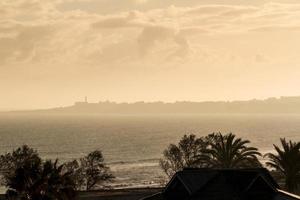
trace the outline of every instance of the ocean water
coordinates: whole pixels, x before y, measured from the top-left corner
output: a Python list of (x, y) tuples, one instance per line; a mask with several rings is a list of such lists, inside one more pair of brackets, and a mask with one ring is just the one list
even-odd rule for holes
[(110, 184), (115, 187), (135, 187), (161, 184), (165, 178), (165, 176), (159, 167), (158, 162), (162, 155), (162, 151), (171, 143), (177, 143), (180, 138), (185, 134), (195, 134), (199, 136), (204, 136), (213, 132), (221, 132), (225, 133), (232, 132), (240, 137), (250, 140), (252, 145), (259, 148), (262, 153), (273, 151), (273, 144), (279, 144), (279, 137), (285, 137), (296, 141), (300, 141), (300, 115), (244, 115), (240, 114), (232, 115), (52, 115), (2, 114), (0, 117), (0, 154), (8, 152), (24, 144), (26, 144), (38, 150), (41, 156), (46, 159), (53, 159), (57, 158), (63, 162), (69, 160), (79, 158), (96, 149), (102, 150), (106, 161), (117, 178)]

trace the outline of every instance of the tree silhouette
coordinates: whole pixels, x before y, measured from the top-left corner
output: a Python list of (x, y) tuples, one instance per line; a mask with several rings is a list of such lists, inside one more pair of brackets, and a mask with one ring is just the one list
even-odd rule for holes
[(0, 170), (3, 177), (2, 176), (1, 184), (4, 185), (7, 183), (7, 179), (13, 175), (18, 168), (29, 165), (39, 164), (41, 163), (41, 159), (38, 154), (37, 151), (31, 148), (26, 145), (22, 145), (24, 146), (18, 148), (11, 153), (7, 153), (3, 155), (0, 156)]
[(282, 149), (275, 145), (273, 145), (275, 149), (276, 153), (277, 154), (269, 153), (265, 155), (269, 160), (266, 164), (268, 166), (274, 169), (282, 175), (285, 179), (285, 185), (287, 190), (291, 192), (293, 192), (296, 190), (300, 183), (300, 143), (293, 142), (291, 141), (287, 142), (285, 138), (280, 138)]
[(257, 148), (247, 146), (251, 142), (248, 140), (244, 140), (240, 138), (236, 138), (235, 134), (230, 133), (223, 136), (221, 133), (211, 134), (211, 135), (207, 136), (209, 144), (208, 148), (202, 149), (203, 153), (199, 156), (199, 160), (207, 163), (210, 167), (217, 168), (238, 168), (257, 167), (262, 166), (258, 160), (258, 156), (261, 156)]
[(76, 175), (82, 178), (82, 180), (81, 184), (83, 184), (85, 189), (88, 190), (94, 189), (96, 185), (110, 180), (114, 178), (114, 177), (111, 173), (109, 167), (107, 167), (106, 163), (105, 165), (104, 158), (101, 151), (97, 150), (90, 153), (86, 156), (84, 158), (80, 159), (80, 165), (78, 165), (78, 168), (74, 171), (80, 172)]
[(168, 148), (163, 152), (163, 158), (159, 161), (161, 167), (166, 174), (170, 177), (171, 177), (178, 171), (184, 169), (182, 168), (191, 167), (204, 167), (205, 163), (198, 159), (203, 149), (207, 147), (207, 143), (205, 139), (206, 138), (198, 138), (194, 135), (193, 134), (189, 135), (184, 135), (179, 142), (178, 145), (172, 144), (170, 144)]
[(65, 165), (66, 170), (69, 172), (76, 186), (76, 190), (81, 190), (86, 189), (85, 184), (85, 178), (83, 173), (83, 169), (82, 169), (80, 161), (76, 160), (72, 160), (74, 161), (67, 162)]
[(76, 195), (75, 190), (75, 185), (69, 172), (64, 170), (64, 165), (58, 165), (58, 161), (53, 162), (49, 160), (43, 163), (39, 162), (27, 162), (22, 166), (16, 169), (12, 176), (8, 177), (6, 185), (8, 189), (5, 196), (9, 199), (39, 200), (69, 200), (74, 199)]

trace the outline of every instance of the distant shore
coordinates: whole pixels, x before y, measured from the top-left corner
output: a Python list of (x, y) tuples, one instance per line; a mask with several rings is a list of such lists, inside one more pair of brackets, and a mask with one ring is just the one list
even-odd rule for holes
[(81, 102), (75, 102), (72, 106), (59, 107), (47, 109), (28, 110), (18, 111), (11, 111), (5, 113), (40, 113), (53, 114), (51, 113), (60, 114), (256, 114), (300, 114), (300, 96), (289, 96), (291, 97), (270, 98), (259, 100), (256, 99), (240, 101), (208, 101), (202, 102), (180, 101), (169, 103), (159, 101), (157, 102), (143, 102), (143, 101), (131, 103), (119, 103), (108, 101), (91, 103), (86, 100)]

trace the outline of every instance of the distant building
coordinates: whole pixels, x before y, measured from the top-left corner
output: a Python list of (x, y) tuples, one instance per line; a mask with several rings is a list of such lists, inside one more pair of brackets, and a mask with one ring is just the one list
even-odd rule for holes
[(75, 102), (75, 106), (80, 106), (89, 104), (88, 103), (88, 101), (87, 96), (85, 96), (84, 101)]
[(300, 200), (298, 196), (291, 194), (279, 189), (279, 186), (266, 169), (259, 168), (257, 169), (186, 169), (175, 174), (162, 192), (149, 197), (144, 198), (143, 200)]

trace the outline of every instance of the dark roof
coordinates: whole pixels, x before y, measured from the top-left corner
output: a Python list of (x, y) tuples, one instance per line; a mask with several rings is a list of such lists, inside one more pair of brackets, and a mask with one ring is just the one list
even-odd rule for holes
[(156, 193), (156, 194), (146, 197), (140, 200), (151, 200), (149, 199), (154, 200), (164, 200), (163, 195), (163, 193)]
[(279, 187), (275, 180), (271, 176), (267, 170), (263, 168), (247, 169), (215, 169), (203, 168), (199, 169), (192, 168), (188, 168), (178, 172), (175, 174), (167, 186), (166, 185), (165, 191), (168, 190), (168, 186), (172, 183), (173, 179), (178, 178), (181, 182), (184, 185), (191, 195), (195, 193), (212, 181), (212, 180), (219, 179), (222, 177), (225, 178), (227, 183), (232, 184), (237, 184), (238, 187), (240, 187), (240, 190), (246, 189), (257, 177), (261, 177), (269, 183), (271, 187), (275, 188), (279, 188)]
[(275, 198), (279, 200), (286, 199), (296, 199), (288, 194), (281, 192), (278, 185), (266, 169), (262, 168), (248, 169), (202, 169), (185, 169), (182, 171), (178, 172), (174, 175), (161, 194), (151, 198), (145, 198), (145, 200), (152, 200), (156, 199), (173, 200), (215, 200), (224, 199), (229, 200), (233, 199), (238, 200), (274, 200)]
[[(217, 171), (205, 170), (201, 171), (205, 173), (205, 176), (203, 176), (203, 173), (198, 173), (198, 169), (196, 173), (195, 174), (195, 170), (185, 170), (177, 173), (174, 177), (179, 179), (184, 185), (189, 192), (190, 194), (194, 194), (196, 192), (204, 186), (219, 173), (215, 172)], [(168, 188), (168, 184), (166, 188), (165, 190), (169, 189)], [(170, 185), (172, 182), (173, 181), (170, 181)]]
[(278, 193), (275, 199), (276, 200), (300, 200), (300, 196), (293, 194), (290, 193), (283, 190), (278, 189), (278, 191), (277, 189)]

